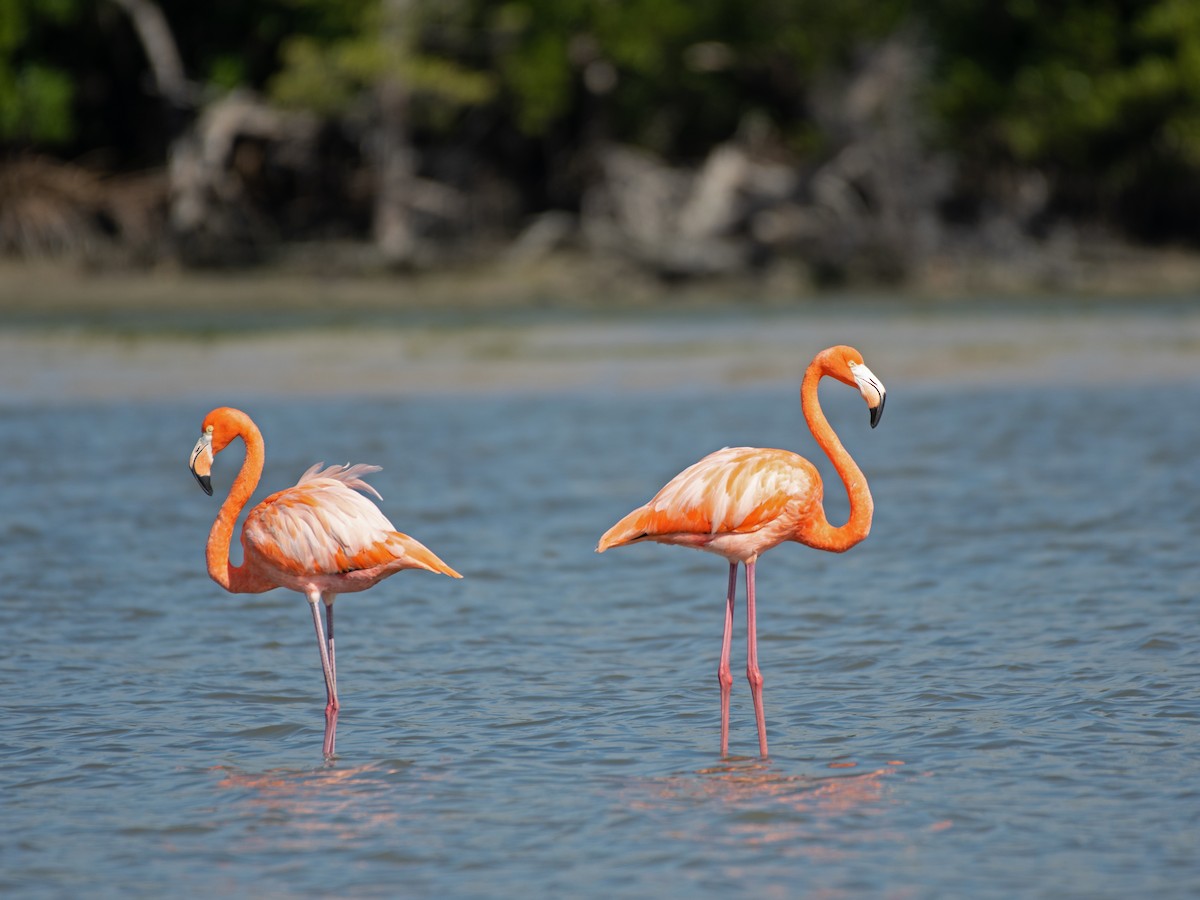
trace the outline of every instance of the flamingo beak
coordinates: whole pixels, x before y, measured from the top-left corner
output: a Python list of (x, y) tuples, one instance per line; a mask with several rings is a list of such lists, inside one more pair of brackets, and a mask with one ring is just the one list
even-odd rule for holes
[(881, 389), (879, 397), (879, 402), (877, 406), (870, 408), (870, 424), (872, 428), (876, 427), (882, 416), (886, 400), (886, 392)]
[(212, 446), (212, 437), (210, 432), (205, 432), (198, 441), (192, 451), (189, 462), (189, 468), (198, 483), (207, 495), (211, 496), (213, 492), (211, 482), (211, 468), (213, 459)]
[(886, 391), (882, 383), (870, 370), (865, 364), (851, 366), (851, 372), (860, 391), (870, 410), (870, 424), (872, 428), (876, 427), (882, 416), (886, 399)]
[(202, 476), (193, 472), (193, 474), (200, 486), (208, 496), (212, 496), (213, 490), (211, 484), (211, 476)]

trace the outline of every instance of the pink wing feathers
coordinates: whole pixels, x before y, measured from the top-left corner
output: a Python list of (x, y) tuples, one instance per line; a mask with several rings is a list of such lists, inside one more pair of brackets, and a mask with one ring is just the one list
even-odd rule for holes
[(680, 473), (661, 489), (651, 501), (627, 515), (604, 534), (597, 549), (603, 550), (636, 540), (676, 534), (708, 535), (752, 533), (777, 520), (790, 506), (798, 503), (804, 506), (821, 499), (821, 483), (811, 463), (794, 453), (783, 450), (738, 447), (723, 449), (710, 454)]
[(338, 574), (402, 562), (401, 568), (421, 568), (457, 577), (462, 577), (416, 540), (399, 532), (373, 502), (357, 491), (365, 491), (383, 499), (362, 476), (378, 471), (381, 467), (363, 464), (322, 468), (320, 463), (309, 468), (294, 486), (271, 495), (249, 513), (242, 533), (247, 547), (279, 570), (300, 576)]

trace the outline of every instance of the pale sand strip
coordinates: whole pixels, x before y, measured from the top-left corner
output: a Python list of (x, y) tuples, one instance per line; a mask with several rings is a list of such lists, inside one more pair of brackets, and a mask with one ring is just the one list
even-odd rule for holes
[(362, 327), (251, 333), (218, 337), (126, 333), (37, 327), (0, 331), (0, 401), (11, 403), (248, 395), (403, 395), (423, 393), (667, 389), (793, 383), (816, 350), (833, 343), (852, 343), (864, 352), (872, 369), (889, 383), (957, 382), (980, 387), (1021, 383), (1113, 384), (1123, 382), (1200, 381), (1200, 305), (1178, 303), (1165, 308), (1038, 313), (903, 312), (884, 307), (847, 314), (828, 312), (696, 314), (677, 318), (602, 318), (481, 326)]

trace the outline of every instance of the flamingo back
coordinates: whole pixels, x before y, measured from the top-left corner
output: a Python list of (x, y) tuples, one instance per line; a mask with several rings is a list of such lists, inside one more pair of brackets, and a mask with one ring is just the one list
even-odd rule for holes
[(631, 512), (605, 533), (598, 546), (599, 551), (634, 541), (672, 535), (716, 536), (722, 534), (749, 534), (776, 522), (792, 508), (805, 508), (821, 499), (821, 483), (813, 465), (797, 454), (784, 450), (738, 447), (723, 449), (710, 454), (677, 475), (646, 504)]
[(398, 532), (384, 514), (360, 490), (380, 496), (362, 477), (380, 469), (371, 465), (334, 466), (321, 470), (319, 463), (306, 471), (294, 486), (271, 495), (249, 513), (243, 529), (243, 542), (249, 552), (279, 571), (295, 576), (336, 575), (383, 566), (391, 568), (420, 568), (460, 577), (418, 541)]

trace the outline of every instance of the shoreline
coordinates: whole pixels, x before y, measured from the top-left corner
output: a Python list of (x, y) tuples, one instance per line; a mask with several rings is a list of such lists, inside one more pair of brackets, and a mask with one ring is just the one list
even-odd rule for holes
[(996, 302), (1021, 308), (1063, 298), (1089, 305), (1121, 305), (1151, 297), (1157, 302), (1185, 303), (1200, 296), (1200, 252), (1122, 247), (1121, 251), (1081, 253), (1063, 262), (1053, 274), (1032, 275), (1014, 260), (943, 257), (929, 262), (907, 282), (893, 286), (864, 282), (828, 289), (812, 284), (802, 270), (779, 265), (759, 275), (666, 283), (620, 262), (562, 250), (532, 261), (482, 261), (405, 274), (349, 269), (336, 261), (345, 251), (334, 245), (295, 246), (278, 265), (259, 268), (197, 271), (165, 265), (151, 269), (89, 268), (67, 261), (20, 262), (0, 259), (0, 325), (45, 324), (70, 319), (92, 324), (117, 323), (142, 315), (170, 326), (173, 318), (188, 323), (234, 314), (242, 321), (279, 315), (329, 317), (381, 314), (394, 317), (505, 316), (529, 312), (583, 313), (700, 310), (727, 308), (786, 309), (827, 307), (867, 299), (889, 304), (970, 307)]
[(1200, 380), (1200, 308), (1195, 304), (1024, 309), (923, 308), (872, 303), (842, 308), (691, 310), (674, 314), (581, 314), (568, 318), (531, 315), (491, 322), (362, 323), (235, 330), (129, 330), (62, 324), (0, 328), (0, 403), (13, 406), (70, 402), (264, 396), (374, 396), (719, 389), (796, 384), (815, 351), (835, 343), (854, 343), (887, 385), (964, 385), (981, 390), (1012, 385), (1163, 383)]
[(1200, 378), (1200, 305), (1191, 291), (1139, 294), (1058, 292), (949, 294), (869, 290), (810, 295), (713, 282), (684, 290), (650, 289), (615, 272), (586, 284), (564, 256), (537, 270), (498, 267), (407, 277), (320, 277), (292, 270), (231, 273), (85, 273), (67, 266), (0, 265), (0, 403), (17, 406), (58, 402), (226, 396), (387, 396), (729, 388), (795, 384), (815, 351), (838, 342), (857, 345), (886, 383), (971, 385), (1160, 383)]

